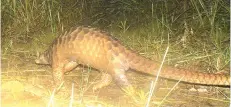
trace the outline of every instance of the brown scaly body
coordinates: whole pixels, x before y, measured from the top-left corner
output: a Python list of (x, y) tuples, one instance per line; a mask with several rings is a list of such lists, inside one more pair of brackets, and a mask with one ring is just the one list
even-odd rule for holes
[[(125, 72), (129, 69), (133, 69), (147, 74), (156, 75), (160, 64), (137, 54), (131, 50), (125, 47), (117, 40), (113, 38), (107, 33), (93, 28), (85, 27), (79, 27), (71, 32), (62, 36), (57, 37), (52, 44), (36, 61), (36, 63), (41, 64), (51, 64), (53, 71), (53, 76), (56, 83), (58, 84), (64, 80), (64, 73), (73, 69), (79, 64), (88, 65), (99, 70), (103, 73), (102, 77), (101, 82), (95, 85), (94, 89), (102, 88), (103, 87), (109, 85), (109, 84), (113, 78), (119, 86), (129, 86), (130, 84), (125, 76)], [(173, 68), (175, 67), (164, 66), (159, 76), (168, 79), (179, 80), (183, 77), (182, 81), (190, 83), (199, 84), (209, 85), (224, 86), (230, 86), (230, 79), (229, 75), (204, 73), (190, 70), (181, 69)]]

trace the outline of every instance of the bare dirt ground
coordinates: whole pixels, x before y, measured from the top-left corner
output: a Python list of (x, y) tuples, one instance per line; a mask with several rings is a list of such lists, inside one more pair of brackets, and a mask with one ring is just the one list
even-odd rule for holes
[[(100, 78), (100, 73), (96, 71), (89, 68), (84, 68), (84, 69), (80, 67), (65, 76), (66, 81), (65, 84), (65, 89), (61, 89), (61, 91), (57, 94), (55, 94), (53, 103), (49, 103), (52, 96), (52, 82), (51, 69), (49, 66), (37, 65), (33, 63), (34, 58), (25, 58), (26, 56), (21, 56), (18, 54), (16, 55), (6, 56), (2, 58), (2, 65), (1, 80), (2, 84), (1, 99), (1, 107), (43, 107), (54, 104), (54, 107), (66, 107), (72, 104), (72, 107), (135, 107), (141, 107), (146, 105), (147, 98), (151, 82), (154, 77), (149, 76), (130, 71), (126, 74), (131, 83), (137, 88), (135, 94), (130, 95), (122, 90), (113, 82), (109, 86), (93, 92), (92, 87)], [(168, 93), (176, 83), (178, 81), (170, 81), (159, 79), (158, 84), (153, 95), (150, 103), (150, 107), (218, 107), (229, 107), (229, 99), (230, 97), (229, 88), (205, 87), (199, 86), (195, 86), (196, 91), (191, 91), (194, 85), (189, 85), (182, 83), (178, 84), (168, 96)], [(73, 96), (72, 101), (71, 98), (72, 94)], [(72, 90), (72, 84), (74, 88)]]

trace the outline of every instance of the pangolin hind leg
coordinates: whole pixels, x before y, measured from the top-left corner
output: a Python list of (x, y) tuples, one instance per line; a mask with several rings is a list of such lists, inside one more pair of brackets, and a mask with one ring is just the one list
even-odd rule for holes
[(101, 78), (102, 79), (98, 81), (93, 87), (93, 91), (95, 91), (99, 89), (109, 85), (110, 84), (112, 80), (112, 76), (110, 74), (106, 73), (102, 73)]
[(126, 88), (131, 86), (131, 85), (127, 79), (126, 74), (125, 76), (125, 71), (121, 69), (115, 69), (113, 74), (112, 75), (112, 76), (116, 83), (120, 88)]
[(124, 73), (124, 71), (118, 70), (119, 69), (112, 71), (115, 72), (110, 74), (106, 73), (102, 73), (101, 78), (102, 79), (93, 86), (93, 91), (95, 91), (101, 88), (108, 86), (112, 81), (112, 78), (120, 88), (124, 89), (132, 87), (132, 85), (128, 82), (127, 78)]
[(125, 76), (125, 72), (129, 69), (129, 66), (126, 60), (123, 56), (117, 55), (113, 55), (113, 58), (111, 58), (112, 62), (112, 67), (109, 71), (109, 72), (111, 75), (113, 79), (120, 88), (125, 89), (129, 87), (132, 87), (128, 80), (127, 79), (126, 74)]

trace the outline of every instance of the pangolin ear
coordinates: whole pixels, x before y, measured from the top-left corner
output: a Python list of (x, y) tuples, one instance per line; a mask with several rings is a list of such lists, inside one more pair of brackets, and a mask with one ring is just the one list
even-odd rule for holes
[(38, 51), (36, 51), (36, 57), (38, 58), (40, 56)]

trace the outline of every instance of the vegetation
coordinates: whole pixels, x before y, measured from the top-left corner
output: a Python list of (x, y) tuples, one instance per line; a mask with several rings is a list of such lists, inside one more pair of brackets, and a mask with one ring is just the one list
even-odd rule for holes
[(2, 60), (5, 72), (14, 66), (15, 68), (15, 56), (20, 60), (27, 59), (33, 60), (37, 50), (43, 51), (55, 37), (62, 34), (67, 31), (72, 27), (83, 25), (96, 27), (110, 32), (120, 40), (127, 46), (132, 48), (142, 55), (155, 60), (161, 61), (168, 45), (169, 49), (165, 62), (166, 64), (188, 68), (199, 69), (206, 72), (210, 72), (229, 71), (230, 59), (230, 30), (230, 0), (145, 0), (3, 0), (1, 4), (2, 13), (2, 23), (1, 27), (2, 33)]

